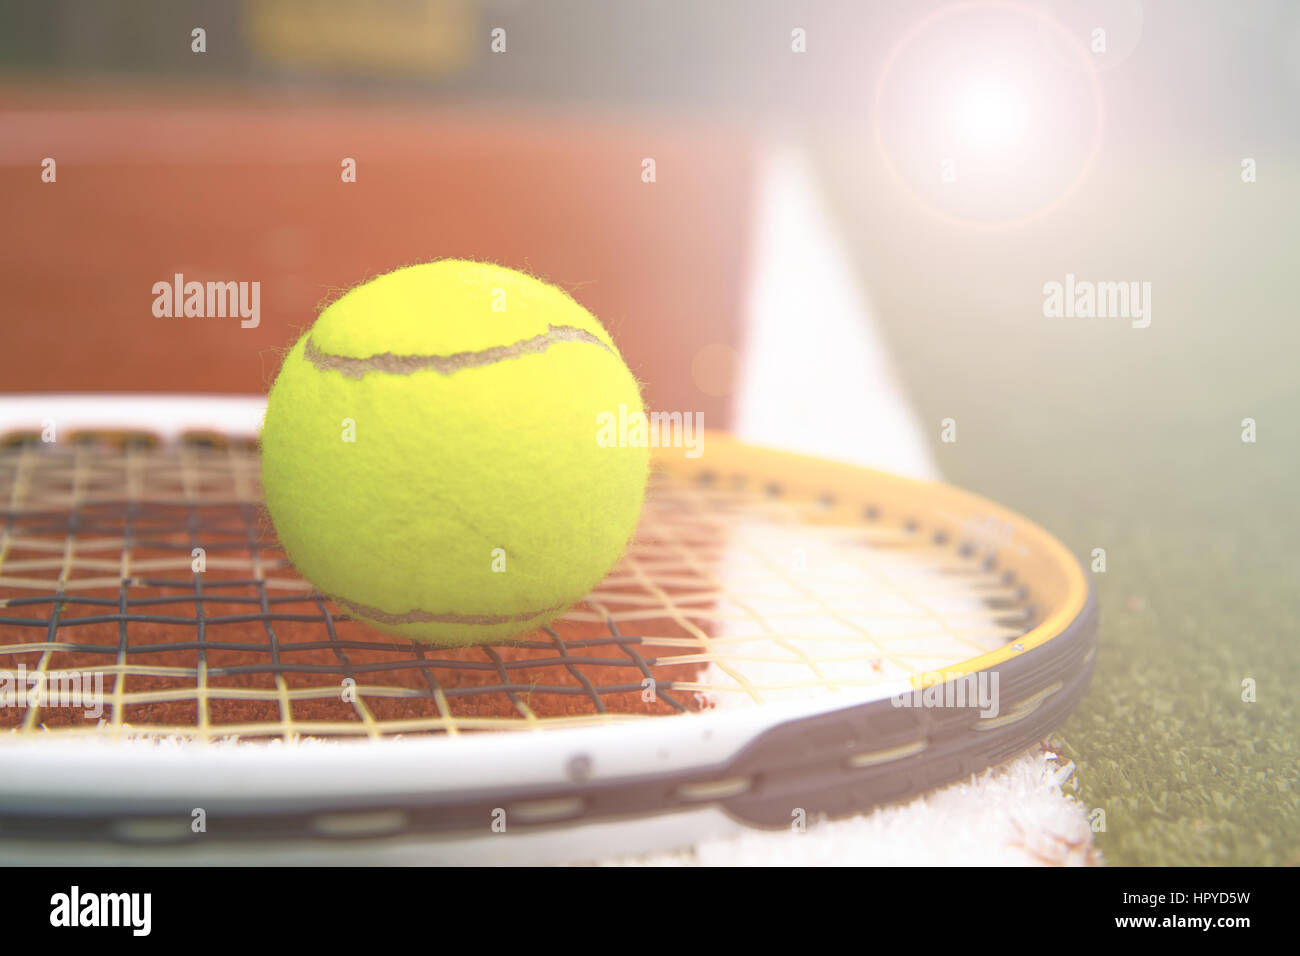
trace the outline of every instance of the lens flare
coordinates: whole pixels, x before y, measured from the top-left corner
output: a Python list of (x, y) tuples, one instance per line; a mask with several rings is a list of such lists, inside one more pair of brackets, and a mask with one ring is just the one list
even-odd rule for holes
[(978, 80), (960, 87), (954, 106), (953, 125), (960, 138), (968, 145), (983, 150), (1004, 149), (1016, 146), (1022, 141), (1026, 130), (1027, 105), (1023, 94), (1011, 84), (1000, 80)]

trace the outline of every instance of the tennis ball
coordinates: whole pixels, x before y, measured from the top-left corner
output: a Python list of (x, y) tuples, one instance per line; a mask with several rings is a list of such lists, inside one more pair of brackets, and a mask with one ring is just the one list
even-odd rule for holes
[(547, 623), (595, 586), (620, 556), (636, 526), (647, 480), (648, 448), (598, 442), (598, 415), (644, 412), (637, 383), (599, 320), (564, 292), (536, 278), (497, 265), (444, 259), (400, 269), (354, 288), (328, 306), (288, 353), (270, 392), (261, 439), (264, 498), (281, 543), (300, 573), (347, 612), (383, 631), (443, 644), (469, 644), (509, 638)]

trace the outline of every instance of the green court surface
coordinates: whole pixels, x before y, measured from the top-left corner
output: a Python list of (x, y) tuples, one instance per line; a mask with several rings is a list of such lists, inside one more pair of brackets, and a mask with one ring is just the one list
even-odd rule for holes
[[(1300, 503), (1295, 476), (1300, 465), (1300, 317), (1295, 288), (1300, 260), (1300, 171), (1271, 159), (1257, 184), (1242, 183), (1232, 146), (1191, 163), (1175, 155), (1108, 155), (1073, 201), (1037, 224), (1002, 232), (960, 231), (926, 216), (882, 187), (867, 144), (822, 150), (827, 188), (883, 330), (946, 478), (1014, 507), (1060, 536), (1087, 567), (1096, 548), (1105, 548), (1106, 571), (1093, 575), (1102, 613), (1101, 650), (1090, 694), (1062, 730), (1067, 753), (1078, 765), (1079, 799), (1106, 814), (1098, 845), (1111, 865), (1278, 865), (1299, 863), (1300, 653)], [(1123, 318), (1046, 318), (1042, 286), (1069, 273), (1083, 280), (1152, 282), (1150, 327), (1139, 329)], [(940, 441), (940, 422), (955, 419), (957, 442)], [(1241, 441), (1245, 418), (1256, 421), (1257, 441)], [(1246, 681), (1254, 681), (1256, 701), (1242, 701)]]

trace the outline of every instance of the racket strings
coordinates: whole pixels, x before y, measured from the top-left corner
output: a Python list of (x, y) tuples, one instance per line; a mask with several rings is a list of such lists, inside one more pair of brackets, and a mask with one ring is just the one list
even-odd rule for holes
[[(654, 473), (639, 533), (622, 561), (587, 600), (520, 643), (448, 649), (387, 637), (349, 619), (296, 575), (284, 556), (261, 508), (256, 443), (205, 434), (171, 445), (135, 435), (85, 436), (66, 445), (23, 440), (0, 448), (0, 674), (14, 700), (0, 709), (0, 726), (15, 732), (212, 740), (329, 738), (536, 729), (645, 718), (828, 694), (879, 697), (926, 673), (1012, 642), (1034, 622), (1027, 597), (984, 559), (883, 501), (840, 501), (792, 493), (752, 475), (710, 476), (666, 469)], [(66, 703), (77, 680), (101, 691), (100, 708)]]

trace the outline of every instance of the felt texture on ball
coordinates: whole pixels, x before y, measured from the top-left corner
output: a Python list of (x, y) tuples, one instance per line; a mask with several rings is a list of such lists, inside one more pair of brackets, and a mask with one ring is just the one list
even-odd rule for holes
[(349, 614), (389, 633), (452, 646), (513, 638), (549, 622), (596, 586), (623, 552), (636, 527), (648, 476), (648, 447), (599, 439), (602, 418), (644, 413), (639, 386), (603, 325), (564, 291), (531, 276), (501, 266), (464, 260), (443, 260), (405, 267), (357, 286), (329, 305), (287, 354), (269, 395), (261, 438), (264, 499), (281, 544), (302, 575)]

